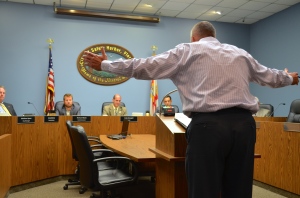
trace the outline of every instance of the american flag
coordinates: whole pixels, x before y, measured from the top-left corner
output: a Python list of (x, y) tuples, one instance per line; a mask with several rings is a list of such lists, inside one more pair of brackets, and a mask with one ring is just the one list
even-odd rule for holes
[(44, 112), (46, 115), (49, 110), (54, 110), (55, 98), (55, 90), (54, 75), (53, 64), (52, 60), (52, 56), (51, 47), (49, 47), (49, 63), (47, 79), (46, 86), (45, 104), (44, 108)]
[[(150, 89), (150, 115), (154, 115), (156, 113), (156, 109), (158, 106), (158, 87), (157, 80), (151, 80)], [(156, 54), (156, 50), (158, 49), (154, 44), (152, 47), (151, 45), (152, 52), (152, 56), (155, 56)]]
[(158, 89), (157, 80), (151, 80), (150, 93), (150, 115), (154, 115), (156, 113), (156, 109), (158, 106)]

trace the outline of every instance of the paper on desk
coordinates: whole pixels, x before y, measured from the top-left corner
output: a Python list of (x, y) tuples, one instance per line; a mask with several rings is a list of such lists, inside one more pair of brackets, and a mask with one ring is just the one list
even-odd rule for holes
[(190, 123), (191, 122), (191, 118), (188, 117), (182, 113), (176, 113), (175, 116), (175, 118), (174, 118), (177, 123), (178, 123), (186, 129)]

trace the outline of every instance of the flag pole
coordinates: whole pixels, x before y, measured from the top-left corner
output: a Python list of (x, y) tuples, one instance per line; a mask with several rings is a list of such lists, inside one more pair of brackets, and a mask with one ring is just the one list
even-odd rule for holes
[[(158, 91), (157, 80), (151, 80), (150, 85), (150, 115), (155, 115), (158, 103)], [(152, 52), (152, 56), (155, 56), (156, 55), (156, 51), (158, 48), (157, 46), (153, 45), (151, 46)]]
[(46, 80), (46, 90), (45, 99), (44, 114), (46, 115), (49, 111), (50, 110), (54, 110), (54, 101), (55, 95), (54, 88), (55, 90), (54, 83), (54, 72), (53, 68), (52, 55), (51, 51), (52, 49), (52, 45), (54, 42), (54, 40), (50, 38), (47, 39), (47, 40), (49, 51), (49, 57), (48, 74)]

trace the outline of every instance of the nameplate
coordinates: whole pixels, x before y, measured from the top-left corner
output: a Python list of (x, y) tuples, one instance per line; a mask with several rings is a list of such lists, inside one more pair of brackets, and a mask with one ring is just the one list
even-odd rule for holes
[(91, 120), (91, 116), (71, 116), (73, 117), (73, 121), (76, 122), (90, 122)]
[(137, 116), (121, 116), (120, 119), (121, 122), (125, 121), (123, 120), (128, 120), (130, 122), (137, 122)]
[(44, 116), (44, 122), (48, 123), (57, 122), (59, 121), (59, 116)]
[(256, 120), (256, 129), (259, 129), (260, 127), (260, 122), (257, 122)]
[(285, 122), (283, 126), (284, 130), (284, 131), (289, 132), (300, 132), (300, 123), (297, 123)]
[(18, 116), (18, 124), (26, 124), (35, 123), (35, 116)]

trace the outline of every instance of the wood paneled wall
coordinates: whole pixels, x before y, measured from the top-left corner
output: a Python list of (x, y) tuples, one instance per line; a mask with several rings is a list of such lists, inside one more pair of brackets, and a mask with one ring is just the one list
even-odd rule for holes
[(256, 140), (255, 153), (261, 154), (261, 158), (255, 159), (254, 175), (254, 179), (261, 182), (268, 184), (293, 193), (300, 195), (300, 189), (299, 185), (300, 179), (300, 132), (290, 132), (284, 131), (283, 124), (284, 126), (284, 122), (260, 122), (260, 128), (257, 129), (257, 136)]
[[(59, 122), (55, 123), (44, 123), (44, 116), (35, 116), (35, 124), (17, 124), (17, 117), (0, 117), (0, 176), (0, 197), (7, 192), (9, 187), (66, 174), (73, 174), (77, 163), (72, 159), (71, 150), (71, 145), (67, 131), (65, 121), (72, 120), (72, 116), (63, 116), (59, 117)], [(285, 118), (273, 118), (269, 120), (259, 118), (255, 120), (260, 123), (257, 132), (257, 138), (256, 142), (255, 153), (261, 154), (261, 158), (255, 160), (255, 164), (254, 179), (262, 182), (285, 190), (300, 195), (299, 181), (300, 175), (300, 132), (287, 132), (283, 130), (283, 126)], [(120, 132), (122, 125), (119, 117), (113, 116), (93, 116), (91, 122), (81, 122), (75, 123), (83, 126), (88, 135), (113, 134)], [(156, 134), (156, 121), (154, 116), (140, 116), (137, 123), (130, 123), (129, 128), (129, 133)]]
[(5, 196), (9, 189), (11, 185), (11, 148), (11, 134), (3, 134), (5, 135), (0, 135), (0, 177), (0, 197), (5, 197)]
[[(73, 174), (77, 163), (72, 158), (70, 141), (66, 126), (66, 120), (72, 120), (71, 116), (59, 116), (59, 122), (44, 123), (44, 116), (36, 116), (34, 124), (17, 124), (17, 117), (1, 117), (0, 128), (4, 127), (3, 134), (11, 134), (11, 149), (12, 161), (11, 186), (14, 186), (66, 174)], [(91, 122), (75, 122), (74, 125), (82, 125), (88, 135), (113, 134), (121, 132), (122, 124), (120, 121), (120, 117), (114, 116), (95, 116), (91, 117)], [(128, 129), (130, 133), (138, 133), (155, 134), (156, 125), (154, 116), (142, 116), (138, 118), (138, 122), (131, 122)], [(0, 163), (2, 163), (2, 159), (0, 159)], [(10, 146), (6, 148), (9, 150)]]

